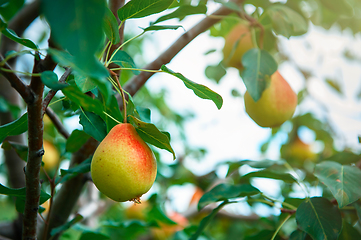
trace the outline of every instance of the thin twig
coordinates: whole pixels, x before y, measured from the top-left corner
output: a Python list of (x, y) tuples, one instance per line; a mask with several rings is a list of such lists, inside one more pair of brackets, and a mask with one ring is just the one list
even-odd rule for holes
[(60, 134), (66, 139), (68, 139), (70, 135), (68, 131), (66, 129), (61, 121), (54, 111), (49, 107), (47, 107), (45, 111), (47, 115), (50, 119)]
[[(50, 90), (47, 95), (44, 99), (43, 104), (43, 112), (47, 108), (50, 102), (53, 98), (57, 92), (58, 91), (52, 90)], [(71, 68), (68, 68), (60, 78), (59, 81), (60, 83), (64, 83), (69, 75), (71, 74), (72, 70)]]

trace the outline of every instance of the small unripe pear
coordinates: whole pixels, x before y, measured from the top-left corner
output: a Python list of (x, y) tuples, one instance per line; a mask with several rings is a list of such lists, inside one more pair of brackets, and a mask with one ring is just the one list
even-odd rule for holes
[(91, 165), (91, 175), (94, 183), (101, 193), (118, 202), (129, 201), (139, 202), (140, 197), (145, 193), (149, 191), (155, 180), (157, 171), (156, 161), (153, 153), (149, 147), (140, 137), (133, 126), (128, 123), (121, 123), (112, 128), (111, 130), (99, 145), (94, 153)]
[(234, 67), (240, 70), (243, 68), (241, 61), (243, 54), (254, 47), (252, 40), (252, 36), (250, 30), (247, 25), (243, 24), (238, 24), (231, 30), (225, 38), (225, 44), (223, 50), (224, 61), (227, 67)]
[(251, 118), (261, 127), (277, 127), (281, 125), (286, 121), (290, 119), (293, 115), (297, 104), (297, 96), (285, 79), (281, 75), (277, 70), (271, 77), (270, 86), (264, 90), (260, 98), (256, 103), (247, 91), (244, 96), (245, 105), (246, 111)]

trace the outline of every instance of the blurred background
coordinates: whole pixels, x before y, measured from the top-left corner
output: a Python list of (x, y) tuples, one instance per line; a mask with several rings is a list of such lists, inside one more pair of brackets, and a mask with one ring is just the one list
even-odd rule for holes
[[(233, 181), (229, 176), (230, 166), (243, 160), (276, 160), (292, 158), (302, 158), (294, 166), (295, 174), (306, 180), (317, 159), (325, 159), (338, 152), (349, 152), (357, 156), (361, 150), (360, 140), (361, 132), (361, 30), (340, 24), (339, 18), (332, 21), (325, 18), (316, 21), (314, 15), (318, 8), (309, 1), (296, 1), (300, 9), (309, 20), (307, 33), (289, 38), (274, 34), (276, 41), (271, 52), (279, 64), (279, 71), (299, 96), (299, 102), (293, 119), (283, 124), (280, 128), (274, 129), (259, 127), (245, 112), (243, 97), (246, 88), (236, 68), (225, 68), (222, 75), (219, 65), (223, 58), (224, 37), (213, 34), (223, 26), (217, 23), (213, 29), (200, 35), (182, 50), (167, 66), (175, 72), (179, 72), (193, 81), (207, 86), (222, 96), (224, 101), (222, 109), (218, 110), (213, 102), (199, 98), (178, 79), (164, 73), (159, 73), (150, 78), (143, 89), (134, 97), (135, 105), (151, 109), (151, 120), (159, 129), (169, 132), (171, 136), (171, 143), (176, 153), (177, 159), (173, 161), (172, 153), (154, 148), (159, 163), (157, 180), (153, 187), (144, 197), (145, 202), (155, 194), (167, 213), (178, 212), (186, 215), (195, 210), (189, 205), (197, 190), (204, 192), (219, 183)], [(204, 18), (203, 13), (186, 17), (182, 20), (172, 19), (162, 23), (166, 25), (183, 25), (182, 29), (150, 32), (126, 45), (123, 49), (130, 54), (139, 68), (152, 61), (184, 33)], [(253, 178), (252, 184), (270, 197), (283, 201), (285, 196), (284, 191), (289, 191), (286, 195), (295, 197), (320, 196), (324, 194), (323, 189), (316, 185), (308, 184), (309, 189), (308, 193), (295, 184), (286, 188), (280, 180)], [(103, 198), (99, 199), (97, 189), (89, 184), (88, 191), (91, 201), (86, 204), (79, 203), (82, 216), (90, 216), (99, 211), (106, 216), (115, 219), (110, 210), (118, 209), (120, 216), (124, 209), (131, 207), (132, 203), (115, 203)], [(257, 215), (266, 217), (280, 214), (279, 209), (261, 204), (250, 205), (245, 202), (226, 206), (224, 210), (231, 214), (249, 216)], [(48, 35), (46, 22), (40, 16), (23, 35), (39, 44), (40, 48), (46, 48)], [(69, 164), (69, 155), (65, 151), (65, 140), (50, 126), (44, 136), (55, 145), (61, 159), (60, 168), (66, 169)], [(165, 13), (161, 13), (141, 19), (132, 19), (125, 23), (125, 38), (130, 38), (142, 32), (141, 27), (145, 28)], [(73, 115), (65, 111), (61, 102), (55, 100), (50, 106), (62, 115), (62, 119), (69, 132), (75, 129), (82, 129), (77, 115)], [(296, 134), (310, 152), (303, 156), (307, 150), (301, 150), (298, 156), (290, 156), (290, 138)], [(32, 55), (24, 55), (19, 58), (16, 69), (20, 71), (32, 71)], [(246, 1), (245, 10), (250, 16), (257, 11), (262, 14), (263, 9), (250, 1)], [(250, 166), (241, 164), (237, 171), (240, 176), (256, 170)], [(207, 1), (207, 15), (213, 12), (221, 5), (215, 1)], [(0, 183), (7, 183), (3, 161), (0, 155)], [(131, 71), (122, 71), (121, 79), (123, 83), (132, 77)], [(0, 212), (10, 204), (4, 202), (6, 197), (0, 196)], [(57, 69), (58, 77), (62, 75), (63, 69)], [(10, 218), (15, 214), (9, 213), (3, 220)], [(57, 93), (57, 99), (61, 99), (63, 94)], [(196, 5), (199, 1), (187, 1)]]

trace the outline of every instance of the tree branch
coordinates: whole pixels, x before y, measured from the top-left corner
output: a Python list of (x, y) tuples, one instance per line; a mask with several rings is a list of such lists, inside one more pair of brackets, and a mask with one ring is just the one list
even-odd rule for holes
[(50, 107), (47, 107), (46, 110), (45, 109), (47, 115), (53, 123), (56, 128), (60, 134), (61, 134), (65, 137), (64, 138), (68, 139), (70, 135), (68, 131), (67, 131), (59, 118), (55, 113)]
[[(45, 111), (48, 106), (50, 102), (57, 92), (58, 91), (52, 90), (50, 90), (47, 95), (44, 99), (43, 104), (43, 109), (44, 113)], [(71, 74), (72, 70), (71, 68), (68, 68), (64, 73), (59, 80), (60, 83), (64, 83), (70, 74)]]
[[(0, 73), (5, 76), (8, 81), (9, 81), (11, 85), (21, 96), (24, 100), (26, 103), (34, 101), (34, 94), (31, 90), (15, 73), (11, 72), (12, 71), (13, 71), (9, 64), (5, 62), (4, 66), (1, 68), (0, 69)], [(0, 62), (4, 60), (3, 56), (1, 54), (0, 57)]]
[[(162, 65), (168, 63), (189, 43), (196, 37), (208, 29), (220, 20), (220, 18), (212, 18), (212, 16), (223, 16), (228, 15), (233, 12), (231, 9), (222, 6), (211, 15), (206, 17), (179, 38), (164, 52), (156, 59), (152, 62), (145, 66), (144, 69), (151, 70), (159, 70)], [(124, 89), (126, 91), (133, 96), (145, 83), (154, 73), (152, 72), (143, 72), (138, 75), (134, 77), (125, 84)]]
[[(37, 229), (37, 216), (39, 207), (40, 191), (40, 171), (42, 159), (42, 155), (44, 154), (43, 145), (43, 126), (42, 99), (44, 86), (39, 76), (33, 76), (31, 79), (30, 87), (34, 94), (34, 101), (28, 103), (28, 158), (25, 175), (26, 181), (26, 194), (24, 215), (23, 224), (23, 239), (34, 240), (36, 239)], [(40, 57), (37, 53), (34, 64), (33, 73), (41, 73), (40, 64)]]

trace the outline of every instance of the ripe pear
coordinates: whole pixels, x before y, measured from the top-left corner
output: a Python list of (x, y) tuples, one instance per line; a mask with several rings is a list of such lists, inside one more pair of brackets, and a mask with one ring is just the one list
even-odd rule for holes
[(128, 123), (122, 123), (113, 127), (97, 148), (93, 156), (91, 167), (91, 175), (94, 183), (101, 193), (112, 199), (120, 202), (129, 201), (140, 202), (140, 197), (145, 193), (149, 191), (155, 180), (157, 171), (157, 164), (153, 153), (149, 147), (140, 137), (133, 126)]
[(294, 140), (289, 143), (286, 144), (281, 147), (281, 155), (284, 159), (293, 161), (302, 162), (306, 161), (304, 160), (315, 161), (317, 160), (316, 155), (311, 149), (311, 145), (304, 142), (297, 136), (296, 136)]
[(281, 75), (277, 70), (274, 74), (272, 74), (269, 87), (264, 90), (260, 98), (256, 103), (247, 91), (244, 96), (245, 105), (246, 111), (251, 118), (261, 127), (277, 127), (281, 125), (286, 121), (290, 119), (293, 115), (297, 104), (297, 96), (285, 79)]
[(243, 24), (238, 24), (231, 30), (225, 38), (225, 44), (223, 50), (224, 61), (227, 67), (234, 67), (240, 70), (243, 68), (241, 61), (243, 54), (254, 47), (252, 40), (252, 36), (250, 30), (247, 25)]
[(42, 160), (44, 163), (44, 169), (47, 171), (51, 171), (59, 164), (60, 156), (59, 152), (56, 148), (51, 142), (44, 140), (43, 142), (44, 154)]

